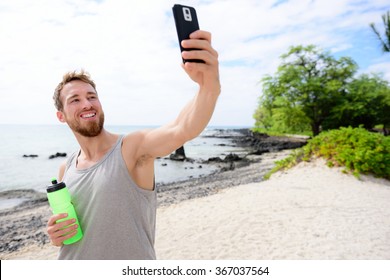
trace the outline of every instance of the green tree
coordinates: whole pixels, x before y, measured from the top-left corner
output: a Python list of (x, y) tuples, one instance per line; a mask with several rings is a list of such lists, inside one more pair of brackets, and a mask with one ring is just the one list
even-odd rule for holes
[(385, 52), (390, 52), (390, 11), (386, 11), (388, 12), (382, 15), (382, 19), (384, 27), (384, 35), (382, 36), (379, 31), (376, 27), (374, 23), (371, 23), (370, 26), (378, 38), (381, 44), (382, 51)]
[(259, 107), (254, 116), (263, 118), (256, 119), (256, 123), (259, 127), (266, 121), (268, 126), (271, 126), (271, 130), (279, 130), (281, 133), (280, 128), (289, 128), (296, 131), (300, 126), (310, 126), (313, 136), (319, 134), (322, 123), (330, 117), (334, 109), (345, 97), (347, 84), (352, 78), (357, 69), (357, 65), (351, 58), (343, 57), (336, 59), (326, 52), (321, 51), (313, 45), (307, 46), (295, 46), (290, 48), (289, 52), (281, 56), (282, 62), (274, 76), (267, 75), (262, 79), (263, 89), (263, 94), (260, 100)]
[[(375, 127), (375, 125), (381, 125), (385, 128), (390, 124), (390, 90), (389, 83), (378, 74), (363, 74), (349, 82), (347, 89), (347, 93), (344, 100), (337, 105), (334, 109), (334, 114), (324, 122), (324, 128), (327, 129), (337, 128), (341, 126), (348, 126), (357, 127), (362, 125), (367, 129), (371, 129)], [(387, 134), (385, 129), (384, 134)]]

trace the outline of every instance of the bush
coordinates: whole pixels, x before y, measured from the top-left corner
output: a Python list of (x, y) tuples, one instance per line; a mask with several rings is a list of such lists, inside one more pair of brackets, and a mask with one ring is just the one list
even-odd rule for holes
[(324, 157), (327, 161), (328, 166), (344, 166), (348, 172), (352, 172), (357, 178), (361, 174), (372, 174), (377, 177), (381, 177), (386, 179), (390, 179), (390, 137), (386, 137), (381, 134), (369, 132), (362, 128), (341, 128), (337, 130), (330, 130), (322, 133), (308, 141), (308, 144), (302, 148), (298, 149), (287, 158), (276, 162), (275, 168), (264, 177), (268, 179), (272, 173), (285, 168), (290, 168), (302, 160), (309, 161), (313, 156)]
[(310, 140), (304, 148), (305, 160), (314, 155), (323, 157), (328, 160), (328, 165), (345, 166), (348, 171), (352, 171), (355, 176), (359, 176), (362, 172), (364, 174), (371, 173), (376, 176), (390, 179), (390, 138), (377, 133), (373, 133), (361, 128), (353, 128), (349, 127), (324, 132)]

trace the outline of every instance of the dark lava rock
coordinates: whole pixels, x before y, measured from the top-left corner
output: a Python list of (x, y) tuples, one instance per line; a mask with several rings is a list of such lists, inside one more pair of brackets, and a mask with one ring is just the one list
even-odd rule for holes
[(68, 155), (65, 153), (61, 153), (57, 152), (56, 154), (52, 155), (49, 156), (49, 159), (53, 159), (59, 157), (65, 157)]

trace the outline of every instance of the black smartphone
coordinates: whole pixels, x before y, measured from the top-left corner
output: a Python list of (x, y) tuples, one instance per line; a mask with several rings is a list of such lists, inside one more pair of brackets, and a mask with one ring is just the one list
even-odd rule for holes
[[(190, 51), (194, 49), (186, 49), (181, 46), (181, 40), (189, 39), (189, 35), (195, 31), (199, 29), (199, 25), (197, 17), (196, 10), (192, 7), (176, 4), (172, 7), (176, 28), (181, 52), (185, 50)], [(187, 62), (191, 62), (204, 63), (204, 60), (195, 59), (191, 59), (187, 60), (183, 59), (183, 63)]]

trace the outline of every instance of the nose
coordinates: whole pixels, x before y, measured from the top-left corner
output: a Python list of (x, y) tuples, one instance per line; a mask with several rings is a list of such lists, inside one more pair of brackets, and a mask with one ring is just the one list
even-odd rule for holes
[(82, 104), (83, 110), (92, 108), (92, 106), (91, 102), (87, 99), (83, 99), (83, 103)]

